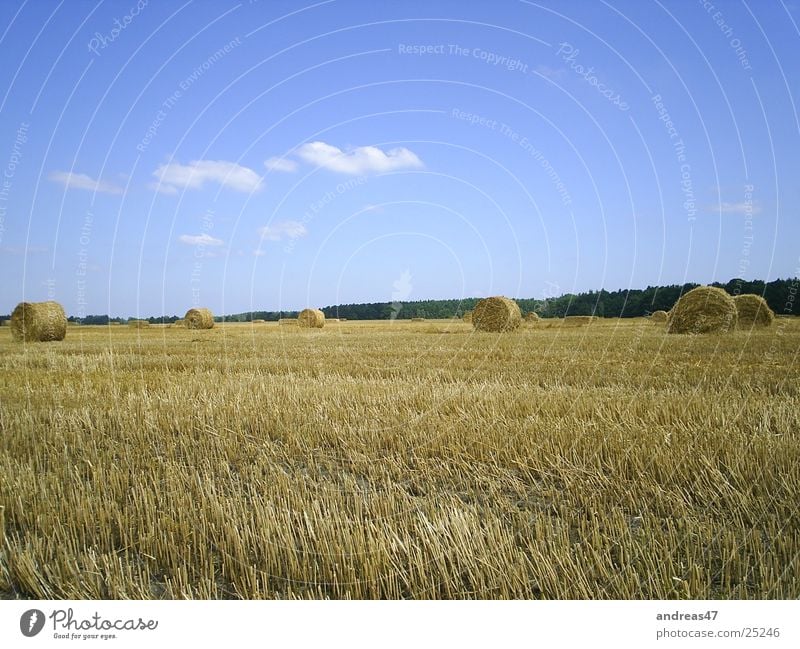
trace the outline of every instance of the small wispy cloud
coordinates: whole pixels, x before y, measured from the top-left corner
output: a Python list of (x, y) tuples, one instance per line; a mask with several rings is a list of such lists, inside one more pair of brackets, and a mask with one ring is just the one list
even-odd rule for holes
[(235, 191), (247, 193), (258, 191), (262, 185), (262, 179), (254, 170), (229, 161), (195, 160), (186, 165), (175, 163), (164, 164), (160, 166), (153, 172), (153, 176), (157, 179), (157, 183), (151, 183), (150, 187), (167, 194), (177, 193), (179, 189), (200, 189), (207, 183), (215, 183)]
[(366, 203), (362, 208), (362, 212), (374, 212), (378, 213), (383, 212), (383, 208), (381, 205), (377, 205), (370, 203)]
[(335, 146), (319, 141), (303, 144), (297, 149), (296, 153), (299, 158), (308, 163), (339, 173), (357, 175), (394, 171), (399, 169), (420, 168), (424, 166), (419, 157), (407, 148), (401, 147), (385, 151), (373, 146), (358, 147), (350, 151), (346, 152)]
[(2, 246), (0, 249), (0, 253), (15, 256), (27, 256), (47, 253), (49, 252), (49, 248), (41, 246), (30, 246), (26, 247), (10, 246)]
[(719, 212), (731, 214), (757, 214), (762, 211), (760, 205), (750, 202), (723, 202), (706, 206), (706, 211), (711, 212)]
[(224, 241), (213, 237), (205, 233), (198, 235), (194, 235), (184, 234), (179, 236), (178, 239), (183, 244), (194, 246), (206, 246), (215, 247), (224, 245)]
[(540, 64), (536, 66), (535, 71), (540, 74), (552, 80), (560, 79), (563, 75), (566, 69), (560, 68), (554, 68), (544, 64)]
[(80, 189), (90, 191), (112, 194), (123, 194), (123, 188), (113, 183), (92, 178), (89, 175), (62, 171), (55, 171), (48, 174), (48, 179), (63, 185), (66, 189)]
[(262, 240), (275, 241), (279, 241), (285, 238), (290, 239), (296, 239), (307, 235), (308, 231), (305, 225), (298, 221), (293, 221), (288, 221), (278, 222), (258, 229)]
[(264, 162), (264, 166), (270, 171), (289, 173), (295, 172), (298, 168), (298, 164), (296, 161), (286, 158), (272, 157)]

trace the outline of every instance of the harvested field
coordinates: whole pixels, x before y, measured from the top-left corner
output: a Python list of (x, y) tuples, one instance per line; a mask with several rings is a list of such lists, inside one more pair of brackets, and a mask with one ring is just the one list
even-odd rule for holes
[(399, 328), (384, 322), (348, 322), (314, 336), (286, 336), (278, 327), (216, 326), (212, 336), (168, 335), (166, 330), (83, 326), (59, 345), (22, 347), (0, 329), (2, 445), (0, 449), (0, 592), (7, 598), (310, 598), (797, 599), (800, 544), (797, 494), (800, 490), (799, 321), (780, 317), (770, 329), (734, 332), (721, 337), (669, 335), (645, 319), (600, 321), (587, 328), (521, 328), (498, 337), (476, 333), (468, 323), (432, 320)]

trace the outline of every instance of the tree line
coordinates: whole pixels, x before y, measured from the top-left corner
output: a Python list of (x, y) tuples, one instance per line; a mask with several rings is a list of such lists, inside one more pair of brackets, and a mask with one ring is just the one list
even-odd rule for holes
[[(534, 312), (544, 318), (559, 318), (575, 315), (590, 315), (615, 318), (643, 317), (659, 310), (669, 311), (681, 295), (700, 285), (695, 283), (687, 283), (682, 285), (650, 286), (644, 289), (602, 290), (575, 294), (569, 293), (546, 299), (521, 298), (516, 300), (523, 313)], [(329, 306), (322, 309), (326, 316), (353, 319), (407, 319), (420, 317), (433, 319), (459, 317), (475, 307), (480, 298), (467, 298), (460, 300), (427, 300), (407, 302), (388, 302)], [(736, 278), (726, 283), (712, 283), (732, 295), (751, 293), (761, 295), (778, 315), (800, 315), (800, 308), (790, 296), (796, 294), (800, 279), (778, 279), (769, 283), (759, 280), (749, 281)]]
[[(657, 310), (669, 311), (682, 294), (698, 286), (695, 282), (681, 285), (649, 286), (644, 289), (602, 290), (573, 294), (569, 293), (556, 297), (545, 299), (524, 298), (516, 300), (523, 313), (534, 312), (544, 318), (559, 318), (571, 315), (594, 315), (602, 317), (623, 318), (646, 316)], [(458, 317), (473, 309), (480, 298), (346, 304), (322, 307), (326, 318), (344, 318), (350, 320), (380, 320), (421, 318), (438, 319)], [(748, 281), (736, 278), (726, 283), (711, 283), (733, 295), (753, 293), (761, 295), (777, 315), (800, 315), (799, 300), (795, 299), (800, 280), (796, 278), (765, 282), (760, 280)], [(297, 318), (298, 311), (249, 311), (243, 313), (214, 317), (217, 322), (248, 322), (254, 320), (276, 321), (282, 318)], [(112, 322), (125, 323), (128, 319), (103, 315), (89, 315), (82, 318), (71, 316), (67, 320), (88, 325), (106, 325)], [(181, 318), (177, 315), (142, 318), (152, 324), (170, 324)], [(8, 320), (10, 315), (0, 316), (0, 320)]]

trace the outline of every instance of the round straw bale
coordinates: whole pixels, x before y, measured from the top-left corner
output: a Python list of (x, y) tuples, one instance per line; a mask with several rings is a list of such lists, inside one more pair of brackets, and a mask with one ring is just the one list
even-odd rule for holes
[(175, 321), (169, 326), (176, 328), (181, 327), (181, 328), (185, 327), (185, 320), (183, 319), (179, 319)]
[(540, 318), (537, 313), (536, 313), (532, 311), (527, 313), (526, 312), (525, 318), (524, 316), (525, 321), (534, 323), (539, 322)]
[(664, 324), (667, 322), (669, 314), (665, 311), (661, 310), (657, 310), (650, 315), (650, 321), (656, 324)]
[(325, 315), (321, 310), (308, 308), (300, 312), (297, 319), (297, 323), (300, 327), (313, 328), (322, 328), (325, 323)]
[(12, 314), (10, 324), (12, 337), (16, 340), (28, 342), (37, 341), (59, 341), (65, 338), (67, 326), (67, 320), (63, 307), (55, 301), (45, 301), (47, 302), (31, 303), (23, 302), (17, 305)]
[(128, 326), (135, 328), (144, 328), (149, 327), (150, 324), (148, 320), (136, 319), (132, 318), (128, 320)]
[(463, 321), (467, 323), (471, 323), (472, 321), (473, 315), (473, 311), (472, 310), (468, 310), (463, 314), (462, 319)]
[(700, 286), (682, 295), (670, 312), (667, 322), (667, 333), (689, 333), (693, 334), (714, 333), (724, 333), (732, 331), (737, 326), (737, 311), (735, 303), (732, 297), (721, 288), (707, 286)]
[(765, 300), (761, 296), (754, 294), (742, 294), (734, 297), (734, 302), (736, 307), (738, 318), (737, 322), (739, 328), (764, 327), (768, 327), (772, 325), (776, 316)]
[(212, 312), (206, 308), (192, 308), (187, 311), (184, 317), (184, 322), (187, 329), (211, 329), (214, 325), (214, 318)]
[(503, 296), (495, 296), (480, 300), (473, 311), (472, 322), (474, 330), (492, 332), (501, 332), (515, 330), (520, 326), (522, 319), (521, 312), (516, 302)]
[(422, 317), (414, 317), (410, 319), (413, 322), (424, 322), (426, 318)]
[(581, 326), (585, 325), (590, 324), (598, 319), (596, 316), (586, 315), (577, 315), (573, 316), (565, 316), (564, 320), (566, 325)]

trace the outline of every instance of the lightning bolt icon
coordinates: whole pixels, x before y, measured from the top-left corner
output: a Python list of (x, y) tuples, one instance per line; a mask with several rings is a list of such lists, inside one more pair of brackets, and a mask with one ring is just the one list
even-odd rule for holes
[(31, 613), (29, 620), (29, 633), (33, 628), (37, 621), (38, 617), (36, 612), (35, 611)]

